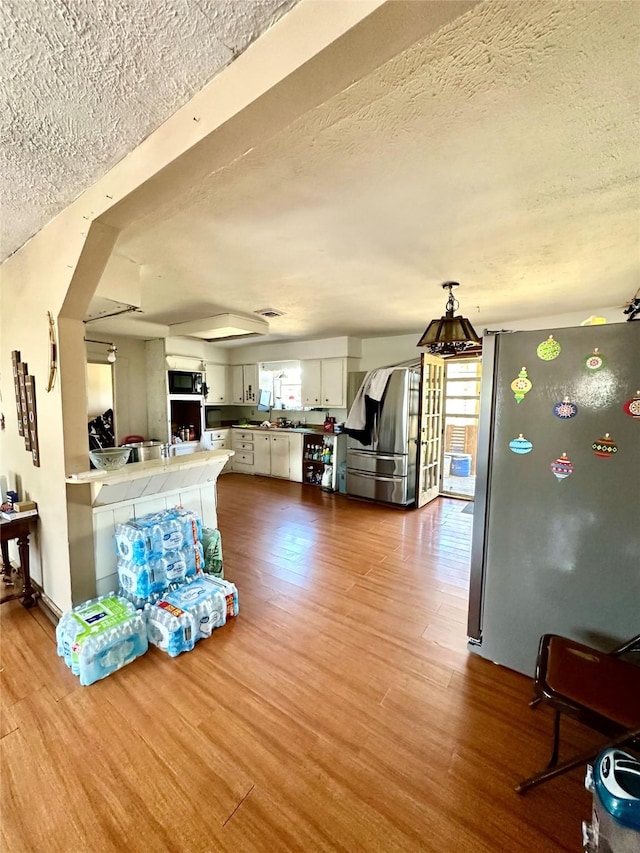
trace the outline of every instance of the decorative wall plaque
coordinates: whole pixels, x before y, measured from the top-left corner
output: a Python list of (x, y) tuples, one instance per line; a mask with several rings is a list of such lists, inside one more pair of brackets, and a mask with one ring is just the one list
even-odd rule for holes
[(32, 453), (32, 462), (36, 467), (40, 467), (39, 448), (37, 430), (37, 420), (35, 386), (35, 378), (28, 373), (28, 365), (21, 361), (20, 351), (14, 350), (12, 354), (12, 361), (16, 402), (16, 409), (19, 435), (25, 439), (25, 449)]

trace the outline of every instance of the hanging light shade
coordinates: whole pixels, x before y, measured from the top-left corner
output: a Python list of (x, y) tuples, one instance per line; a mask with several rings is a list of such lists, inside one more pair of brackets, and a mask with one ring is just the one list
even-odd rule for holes
[(453, 295), (453, 288), (459, 286), (458, 282), (449, 281), (442, 284), (443, 289), (449, 289), (449, 294), (446, 306), (446, 314), (439, 319), (432, 320), (416, 346), (426, 348), (430, 353), (442, 355), (451, 355), (460, 353), (469, 348), (480, 344), (480, 340), (470, 322), (462, 316), (454, 316), (454, 312), (459, 306)]

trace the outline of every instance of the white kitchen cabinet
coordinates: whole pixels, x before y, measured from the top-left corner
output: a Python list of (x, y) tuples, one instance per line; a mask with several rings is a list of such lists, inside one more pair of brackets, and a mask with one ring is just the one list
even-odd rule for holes
[(254, 440), (255, 432), (250, 430), (232, 429), (232, 448), (234, 452), (232, 459), (232, 470), (238, 472), (250, 474), (254, 474)]
[(302, 370), (302, 397), (303, 405), (310, 407), (333, 408), (346, 408), (346, 381), (347, 363), (345, 358), (323, 359), (305, 360), (301, 362)]
[(254, 473), (260, 475), (271, 476), (271, 440), (272, 436), (267, 432), (257, 432), (255, 436), (254, 449)]
[(177, 370), (197, 372), (202, 372), (204, 367), (203, 361), (196, 357), (166, 354), (166, 367), (170, 370)]
[(231, 402), (235, 404), (242, 404), (255, 405), (258, 400), (258, 364), (251, 364), (249, 365), (234, 365), (230, 367), (231, 379)]
[(270, 432), (266, 430), (247, 430), (233, 429), (232, 446), (235, 452), (232, 463), (234, 471), (281, 478), (302, 482), (302, 435), (288, 432)]
[(280, 434), (270, 435), (271, 453), (271, 476), (290, 479), (290, 434), (284, 433), (278, 433)]
[(225, 404), (229, 402), (229, 398), (228, 365), (220, 364), (206, 362), (206, 383), (208, 391), (206, 402), (211, 405), (220, 404)]

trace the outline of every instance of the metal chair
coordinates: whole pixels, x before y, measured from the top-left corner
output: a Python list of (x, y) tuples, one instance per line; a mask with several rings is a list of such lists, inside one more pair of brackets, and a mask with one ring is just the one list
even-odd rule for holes
[[(640, 634), (609, 653), (590, 647), (558, 635), (546, 634), (540, 640), (534, 683), (535, 698), (529, 703), (532, 708), (543, 702), (550, 705), (555, 711), (552, 755), (547, 768), (520, 782), (515, 791), (521, 794), (538, 785), (592, 760), (605, 748), (625, 745), (640, 745), (640, 667), (621, 656), (640, 651)], [(572, 717), (609, 738), (607, 742), (582, 755), (558, 764), (561, 714)]]

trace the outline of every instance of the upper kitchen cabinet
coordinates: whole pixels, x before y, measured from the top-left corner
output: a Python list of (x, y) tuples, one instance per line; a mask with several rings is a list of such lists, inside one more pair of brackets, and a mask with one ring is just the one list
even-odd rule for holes
[(166, 354), (166, 369), (173, 370), (199, 372), (203, 372), (203, 362), (200, 358), (194, 357)]
[(206, 364), (206, 383), (208, 391), (206, 401), (209, 404), (226, 404), (230, 402), (229, 384), (228, 375), (229, 371), (227, 365), (208, 362)]
[(256, 404), (258, 400), (258, 364), (251, 364), (249, 365), (234, 365), (230, 367), (231, 379), (231, 402), (235, 404)]
[(311, 407), (346, 408), (346, 386), (347, 360), (343, 358), (302, 360), (302, 400), (304, 406)]

